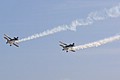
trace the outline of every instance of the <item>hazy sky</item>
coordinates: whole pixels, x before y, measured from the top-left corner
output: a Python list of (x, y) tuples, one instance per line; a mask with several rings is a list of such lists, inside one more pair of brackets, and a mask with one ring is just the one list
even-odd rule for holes
[(77, 31), (65, 31), (57, 33), (44, 37), (20, 43), (19, 48), (13, 47), (15, 46), (10, 47), (8, 44), (7, 46), (3, 37), (4, 35), (2, 34), (7, 34), (12, 37), (17, 36), (21, 39), (22, 38), (30, 36), (37, 33), (40, 33), (47, 30), (64, 24), (67, 25), (71, 24), (71, 22), (77, 19), (85, 19), (88, 15), (89, 13), (97, 11), (100, 11), (106, 8), (110, 8), (116, 5), (118, 5), (119, 1), (120, 0), (62, 0), (58, 1), (52, 0), (1, 0), (0, 3), (0, 80), (120, 80), (120, 45), (120, 41), (116, 41), (96, 48), (89, 48), (84, 50), (80, 50), (74, 53), (70, 52), (69, 53), (63, 52), (61, 47), (59, 45), (59, 41), (62, 41), (68, 43), (73, 43), (73, 42), (77, 45), (84, 44), (95, 41), (99, 40), (116, 35), (116, 34), (120, 33), (120, 17), (116, 18), (110, 18), (100, 21), (96, 21), (92, 24), (90, 25), (77, 27)]

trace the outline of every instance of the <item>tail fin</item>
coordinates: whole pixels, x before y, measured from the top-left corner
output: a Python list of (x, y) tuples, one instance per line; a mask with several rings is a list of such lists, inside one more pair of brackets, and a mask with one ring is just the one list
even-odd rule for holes
[(73, 46), (75, 46), (75, 43), (73, 43)]

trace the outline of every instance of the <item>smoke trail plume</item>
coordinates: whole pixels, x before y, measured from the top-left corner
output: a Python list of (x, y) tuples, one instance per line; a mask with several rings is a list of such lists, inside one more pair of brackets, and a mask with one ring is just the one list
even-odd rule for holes
[(69, 30), (76, 31), (76, 28), (80, 26), (86, 26), (91, 24), (96, 21), (103, 20), (109, 18), (115, 18), (120, 16), (120, 4), (118, 5), (113, 7), (109, 9), (105, 9), (101, 11), (97, 12), (98, 11), (94, 12), (91, 12), (86, 19), (83, 19), (72, 21), (73, 22), (69, 25), (65, 25), (59, 26), (50, 30), (48, 30), (38, 34), (35, 34), (26, 38), (20, 39), (22, 40), (17, 41), (18, 43), (21, 42), (30, 40), (38, 38), (49, 35), (59, 32)]
[(114, 41), (120, 40), (120, 35), (117, 35), (115, 36), (101, 40), (94, 42), (82, 45), (73, 47), (73, 50), (79, 50), (93, 47), (97, 47)]

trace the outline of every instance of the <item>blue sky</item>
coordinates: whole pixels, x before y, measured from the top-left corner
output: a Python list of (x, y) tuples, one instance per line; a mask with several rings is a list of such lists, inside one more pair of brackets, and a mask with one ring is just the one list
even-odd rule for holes
[(119, 76), (120, 72), (120, 57), (119, 59), (120, 53), (120, 44), (119, 46), (120, 41), (116, 41), (96, 48), (89, 48), (84, 50), (80, 50), (74, 53), (68, 53), (62, 52), (61, 47), (59, 47), (59, 40), (63, 41), (67, 43), (71, 43), (75, 42), (76, 44), (77, 45), (84, 44), (95, 41), (103, 39), (108, 37), (113, 36), (120, 32), (120, 17), (116, 18), (112, 18), (101, 21), (97, 21), (90, 25), (86, 26), (82, 26), (78, 27), (76, 32), (72, 31), (67, 31), (56, 33), (55, 34), (40, 38), (20, 43), (20, 47), (18, 48), (13, 47), (15, 46), (10, 47), (10, 46), (5, 44), (5, 40), (3, 39), (4, 33), (7, 34), (12, 37), (17, 36), (19, 36), (20, 39), (26, 37), (33, 35), (33, 34), (42, 32), (48, 30), (46, 29), (51, 29), (60, 25), (67, 24), (71, 24), (71, 22), (77, 19), (83, 19), (87, 17), (90, 12), (92, 12), (102, 10), (105, 8), (110, 8), (115, 5), (118, 5), (119, 1), (120, 0), (105, 0), (107, 1), (101, 0), (59, 0), (61, 1), (49, 0), (51, 1), (43, 0), (2, 0), (0, 3), (0, 37), (1, 35), (0, 42), (0, 80), (119, 80), (120, 78)]

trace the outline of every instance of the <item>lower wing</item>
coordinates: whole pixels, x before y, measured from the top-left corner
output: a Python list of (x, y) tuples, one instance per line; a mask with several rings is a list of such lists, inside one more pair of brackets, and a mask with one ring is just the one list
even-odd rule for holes
[(13, 45), (16, 45), (14, 46), (19, 47), (17, 44), (13, 43)]
[(5, 37), (3, 38), (6, 39), (8, 42), (9, 40), (9, 39)]
[(61, 47), (65, 48), (65, 46), (60, 44)]
[(73, 52), (75, 52), (75, 50), (70, 50)]

